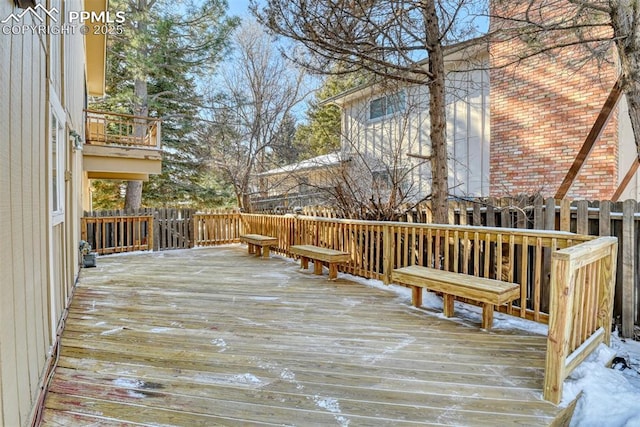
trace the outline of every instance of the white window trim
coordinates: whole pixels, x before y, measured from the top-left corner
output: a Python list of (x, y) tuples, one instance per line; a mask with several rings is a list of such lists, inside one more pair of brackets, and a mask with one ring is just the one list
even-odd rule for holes
[[(47, 135), (49, 144), (49, 189), (50, 195), (49, 199), (52, 222), (53, 226), (64, 222), (66, 197), (65, 192), (66, 151), (67, 142), (66, 139), (66, 115), (53, 87), (50, 86), (49, 94), (50, 102), (50, 117)], [(56, 178), (57, 184), (57, 199), (58, 209), (54, 211), (54, 205), (53, 182), (51, 182), (53, 172), (52, 139), (52, 128), (51, 117), (55, 116), (61, 130), (58, 135), (56, 143), (56, 160), (57, 174)]]

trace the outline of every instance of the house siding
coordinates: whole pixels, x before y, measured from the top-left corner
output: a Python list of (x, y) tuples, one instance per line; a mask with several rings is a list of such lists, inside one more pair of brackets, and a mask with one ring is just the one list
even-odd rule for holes
[[(524, 52), (524, 44), (513, 37), (506, 42), (490, 44), (491, 70), (491, 156), (490, 163), (492, 196), (501, 196), (539, 193), (545, 196), (554, 196), (584, 142), (616, 80), (618, 70), (610, 64), (599, 65), (595, 59), (579, 67), (573, 66), (590, 54), (581, 46), (573, 46), (551, 55), (537, 55), (506, 67), (501, 67), (514, 52)], [(619, 116), (616, 110), (567, 195), (569, 198), (606, 199), (611, 197), (618, 185), (619, 131)], [(616, 59), (611, 55), (609, 61)]]
[[(79, 158), (68, 141), (64, 155), (67, 159), (66, 170), (59, 173), (67, 172), (65, 218), (57, 226), (52, 223), (51, 212), (49, 138), (50, 91), (54, 91), (62, 103), (67, 122), (82, 127), (82, 106), (84, 102), (84, 54), (81, 36), (40, 36), (29, 33), (0, 36), (0, 218), (2, 222), (0, 229), (0, 336), (0, 426), (26, 426), (31, 422), (59, 322), (78, 269), (75, 241), (78, 235), (77, 198), (71, 196), (80, 179)], [(0, 20), (23, 11), (14, 7), (12, 0), (0, 0)], [(64, 7), (80, 9), (80, 0), (68, 0)], [(28, 13), (22, 18), (25, 24), (40, 24)], [(43, 2), (43, 6), (61, 8), (61, 1)], [(54, 47), (48, 62), (47, 53), (50, 42)], [(65, 74), (74, 81), (63, 85)]]
[[(429, 195), (431, 188), (431, 174), (429, 161), (406, 155), (430, 156), (429, 85), (399, 86), (385, 89), (372, 87), (363, 91), (361, 96), (342, 105), (343, 135), (343, 154), (345, 158), (354, 153), (383, 160), (388, 165), (394, 164), (393, 157), (398, 155), (397, 165), (413, 168), (410, 183), (415, 192), (415, 199)], [(488, 59), (483, 56), (465, 64), (474, 63), (476, 70), (455, 69), (459, 63), (449, 62), (446, 83), (447, 138), (449, 159), (449, 182), (450, 194), (461, 197), (474, 197), (487, 196), (489, 192), (489, 114), (487, 109), (489, 104), (489, 74), (478, 65), (478, 61), (485, 63)], [(406, 91), (406, 112), (374, 120), (369, 120), (368, 107), (371, 100), (383, 95), (394, 93), (400, 90)]]

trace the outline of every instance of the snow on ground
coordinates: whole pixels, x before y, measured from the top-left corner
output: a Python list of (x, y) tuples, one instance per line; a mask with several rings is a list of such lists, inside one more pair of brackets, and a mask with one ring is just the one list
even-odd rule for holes
[[(575, 427), (640, 427), (640, 342), (620, 339), (615, 331), (612, 335), (611, 347), (602, 345), (590, 356), (565, 380), (562, 405), (566, 406), (581, 392), (570, 426)], [(494, 329), (510, 330), (517, 329), (547, 335), (547, 326), (496, 312)], [(403, 302), (411, 304), (411, 292), (409, 288), (392, 285), (388, 286), (379, 281), (362, 278), (341, 273), (340, 277), (369, 286), (395, 292)], [(455, 312), (461, 317), (480, 322), (482, 314), (480, 308), (456, 302)], [(441, 311), (442, 303), (440, 298), (431, 293), (425, 293), (423, 303), (426, 308)], [(609, 369), (603, 365), (615, 357), (624, 359)]]

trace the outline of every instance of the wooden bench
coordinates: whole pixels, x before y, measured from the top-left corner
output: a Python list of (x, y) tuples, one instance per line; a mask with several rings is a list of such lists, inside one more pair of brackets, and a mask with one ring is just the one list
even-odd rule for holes
[(263, 258), (269, 258), (270, 252), (270, 246), (274, 246), (278, 244), (278, 239), (275, 237), (261, 235), (255, 234), (249, 234), (240, 236), (240, 241), (248, 245), (248, 254), (254, 254), (258, 257), (262, 255)]
[(482, 303), (483, 310), (482, 319), (482, 329), (492, 329), (494, 307), (520, 299), (520, 285), (513, 283), (496, 280), (420, 266), (410, 266), (393, 270), (391, 277), (392, 281), (406, 285), (412, 288), (412, 304), (417, 307), (422, 306), (422, 288), (442, 293), (444, 297), (443, 311), (446, 317), (452, 317), (454, 313), (454, 297), (457, 296)]
[(314, 273), (318, 275), (322, 275), (322, 268), (323, 262), (328, 264), (329, 272), (329, 279), (332, 280), (337, 278), (337, 268), (339, 264), (348, 262), (350, 259), (350, 255), (348, 252), (344, 252), (312, 245), (297, 245), (289, 247), (291, 254), (300, 256), (301, 260), (301, 268), (307, 269), (309, 259), (314, 260)]

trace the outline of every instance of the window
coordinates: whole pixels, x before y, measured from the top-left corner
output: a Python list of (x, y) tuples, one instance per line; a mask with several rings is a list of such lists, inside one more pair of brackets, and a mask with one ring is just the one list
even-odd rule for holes
[(405, 109), (405, 95), (404, 91), (399, 91), (399, 92), (381, 97), (370, 101), (369, 110), (369, 119), (372, 120), (394, 114)]
[(50, 133), (49, 137), (50, 145), (51, 173), (50, 178), (51, 200), (51, 208), (54, 225), (63, 221), (64, 217), (64, 209), (65, 163), (65, 126), (63, 109), (52, 94), (51, 104), (50, 127)]

